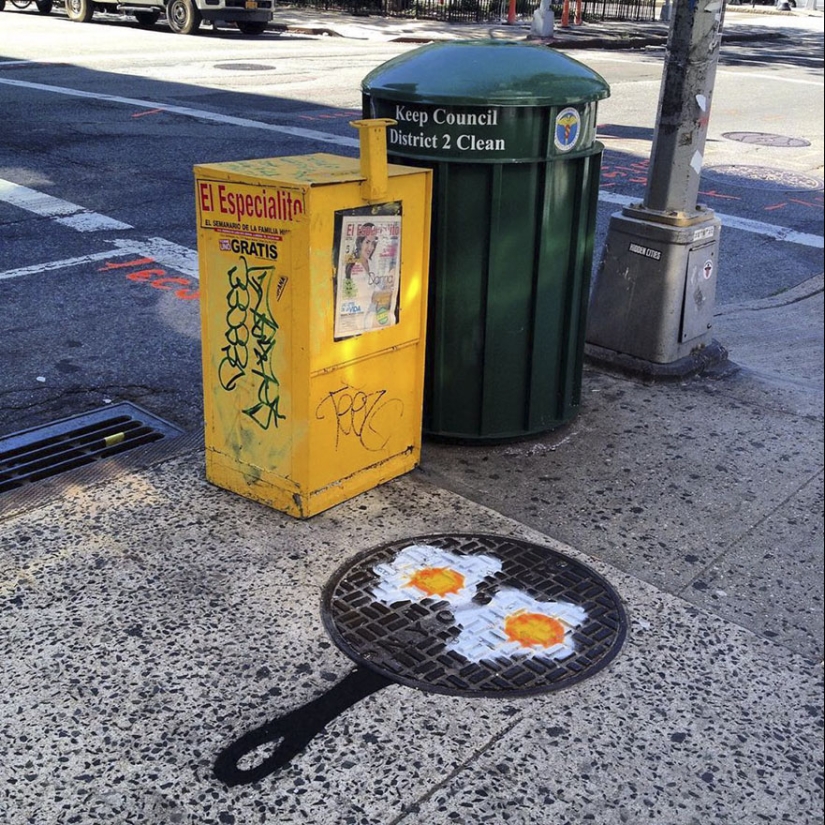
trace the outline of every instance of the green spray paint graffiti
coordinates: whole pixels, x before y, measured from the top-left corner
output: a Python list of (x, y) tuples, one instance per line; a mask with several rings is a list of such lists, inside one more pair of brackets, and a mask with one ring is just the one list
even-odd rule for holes
[(223, 357), (218, 366), (219, 384), (230, 393), (246, 375), (253, 375), (258, 382), (257, 403), (242, 411), (265, 431), (287, 417), (280, 410), (280, 383), (274, 372), (272, 355), (279, 327), (269, 306), (268, 285), (274, 273), (274, 266), (250, 266), (246, 258), (241, 255), (239, 264), (229, 269), (227, 273), (228, 283), (225, 344), (222, 348)]

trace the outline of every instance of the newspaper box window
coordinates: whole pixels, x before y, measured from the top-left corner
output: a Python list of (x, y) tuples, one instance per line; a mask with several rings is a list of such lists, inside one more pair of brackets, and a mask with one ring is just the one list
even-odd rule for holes
[(374, 214), (375, 210), (354, 210), (356, 214), (336, 213), (335, 336), (336, 340), (371, 331), (386, 329), (398, 324), (400, 273), (401, 225), (400, 204), (383, 204), (381, 208), (392, 209), (396, 214)]

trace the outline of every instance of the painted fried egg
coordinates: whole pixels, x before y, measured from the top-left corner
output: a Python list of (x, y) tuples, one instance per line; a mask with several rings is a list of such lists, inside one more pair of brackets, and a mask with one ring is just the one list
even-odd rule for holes
[(572, 637), (573, 629), (585, 622), (588, 613), (581, 607), (567, 602), (541, 602), (516, 589), (501, 589), (488, 604), (481, 607), (470, 605), (455, 611), (455, 622), (461, 629), (460, 633), (446, 648), (472, 662), (487, 660), (518, 658), (548, 658), (560, 660), (575, 654), (575, 643)]
[(375, 600), (388, 605), (403, 601), (417, 602), (426, 599), (445, 601), (454, 607), (470, 603), (480, 581), (501, 571), (502, 562), (495, 557), (482, 555), (458, 555), (431, 545), (417, 544), (404, 548), (391, 562), (375, 565), (374, 572), (380, 577), (371, 594)]

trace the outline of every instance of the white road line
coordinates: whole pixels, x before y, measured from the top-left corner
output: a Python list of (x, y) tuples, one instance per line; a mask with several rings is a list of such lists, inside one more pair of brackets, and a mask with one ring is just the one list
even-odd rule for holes
[[(789, 228), (731, 215), (718, 212), (714, 210), (714, 214), (722, 221), (723, 226), (768, 237), (777, 240), (822, 249), (825, 245), (823, 237), (811, 234), (798, 232)], [(640, 199), (600, 190), (599, 195), (599, 200), (604, 202), (627, 206), (640, 203)]]
[(134, 228), (130, 225), (94, 212), (84, 211), (77, 212), (77, 214), (65, 217), (57, 218), (56, 222), (79, 232), (91, 232), (107, 230), (126, 230)]
[(0, 178), (0, 200), (43, 217), (56, 219), (56, 221), (80, 232), (90, 232), (106, 230), (126, 230), (134, 228), (127, 224), (91, 211), (72, 203)]
[(821, 88), (825, 85), (822, 80), (810, 80), (785, 77), (780, 74), (768, 74), (738, 71), (727, 69), (717, 70), (717, 75), (729, 75), (739, 80), (744, 78), (753, 79), (758, 79), (803, 85), (817, 86)]
[(162, 238), (150, 238), (143, 240), (136, 239), (124, 240), (115, 240), (111, 242), (123, 252), (151, 258), (164, 267), (172, 269), (193, 279), (199, 280), (198, 256), (196, 251)]
[(161, 238), (143, 239), (117, 239), (110, 241), (114, 248), (104, 251), (81, 256), (38, 264), (0, 272), (0, 281), (80, 266), (125, 255), (134, 255), (139, 257), (150, 258), (159, 265), (176, 271), (195, 280), (199, 279), (198, 259), (195, 251)]
[(106, 251), (57, 261), (48, 262), (0, 272), (0, 280), (6, 280), (33, 274), (40, 274), (45, 272), (68, 268), (114, 257), (117, 253), (110, 250)]
[(178, 115), (243, 127), (260, 129), (316, 141), (357, 148), (360, 144), (359, 139), (345, 137), (323, 132), (295, 127), (283, 126), (187, 107), (175, 106), (153, 101), (102, 94), (30, 82), (0, 78), (0, 83), (23, 88), (97, 100), (102, 100), (137, 107), (142, 109), (153, 108)]
[[(788, 77), (781, 74), (761, 73), (725, 68), (717, 68), (716, 76), (729, 76), (738, 80), (745, 78), (774, 81), (795, 84), (823, 87), (823, 80), (812, 80)], [(640, 65), (661, 65), (662, 60), (651, 57), (646, 60), (637, 56), (625, 58), (587, 52), (587, 62), (603, 62)], [(647, 79), (635, 80), (624, 80), (611, 83), (611, 88), (618, 85), (635, 84), (649, 82), (661, 83), (660, 79), (651, 80)]]
[(722, 220), (723, 226), (769, 237), (777, 240), (820, 249), (825, 248), (822, 236), (798, 232), (788, 228), (765, 223), (741, 217), (722, 214), (717, 212), (716, 215)]

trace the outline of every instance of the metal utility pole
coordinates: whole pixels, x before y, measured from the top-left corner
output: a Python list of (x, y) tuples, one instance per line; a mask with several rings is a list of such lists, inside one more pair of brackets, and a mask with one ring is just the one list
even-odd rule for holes
[[(640, 372), (669, 374), (695, 371), (696, 356), (709, 345), (715, 299), (720, 223), (712, 211), (697, 203), (724, 13), (723, 0), (674, 0), (645, 201), (628, 207), (612, 216), (601, 264), (591, 294), (587, 334), (588, 354), (593, 361), (634, 363)], [(705, 364), (710, 351), (703, 354)]]

